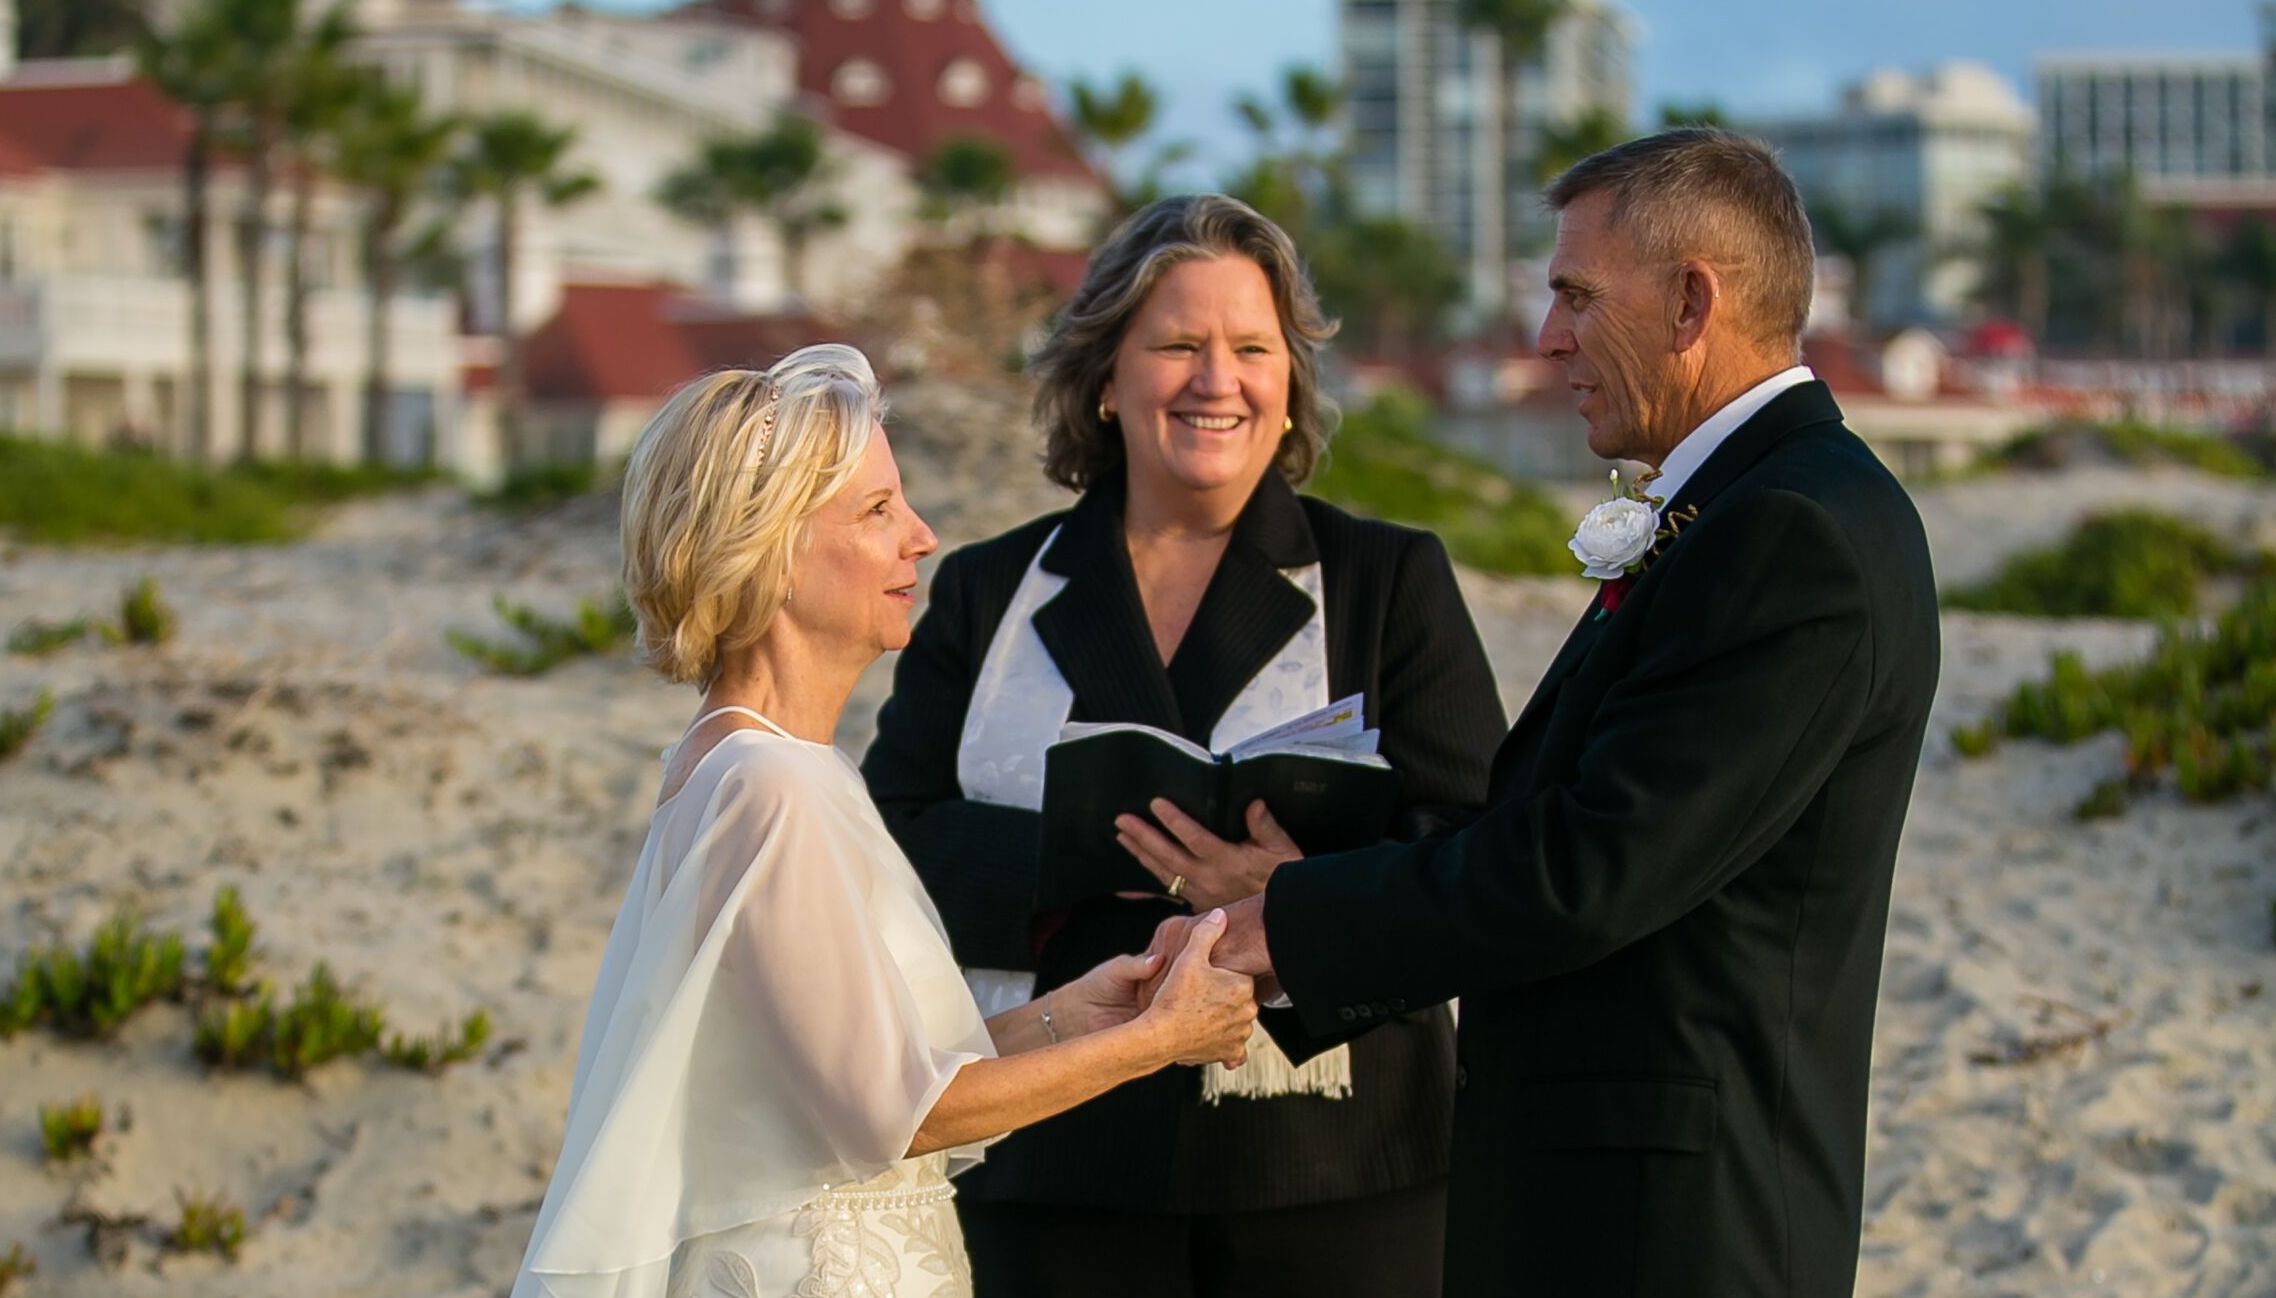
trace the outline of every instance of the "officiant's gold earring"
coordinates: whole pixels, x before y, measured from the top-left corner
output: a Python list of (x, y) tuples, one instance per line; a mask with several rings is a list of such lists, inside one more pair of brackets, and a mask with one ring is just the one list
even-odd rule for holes
[(1103, 423), (1112, 422), (1113, 414), (1102, 395), (1097, 408), (1097, 417), (1099, 422)]

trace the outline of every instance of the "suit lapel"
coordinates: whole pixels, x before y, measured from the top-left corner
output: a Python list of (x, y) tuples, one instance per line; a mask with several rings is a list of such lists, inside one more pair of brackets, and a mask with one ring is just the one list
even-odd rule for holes
[[(1825, 383), (1812, 380), (1783, 391), (1737, 429), (1697, 469), (1667, 505), (1665, 515), (1689, 508), (1703, 509), (1785, 438), (1808, 427), (1843, 421), (1841, 412)], [(1506, 781), (1529, 766), (1538, 746), (1540, 733), (1566, 681), (1577, 671), (1611, 619), (1598, 617), (1603, 598), (1601, 590), (1550, 664), (1497, 754), (1492, 769), (1492, 787), (1499, 792), (1507, 789)]]
[(1268, 471), (1235, 524), (1233, 535), (1166, 673), (1191, 737), (1204, 743), (1235, 698), (1305, 625), (1315, 609), (1312, 600), (1283, 575), (1283, 570), (1317, 562), (1316, 543), (1296, 494), (1277, 471)]
[(1736, 430), (1707, 457), (1669, 502), (1663, 514), (1687, 508), (1703, 508), (1785, 438), (1806, 427), (1842, 421), (1843, 415), (1824, 382), (1813, 380), (1796, 385), (1778, 394)]
[(1185, 729), (1175, 695), (1155, 651), (1122, 536), (1123, 485), (1119, 475), (1093, 484), (1071, 513), (1041, 562), (1044, 570), (1068, 579), (1065, 587), (1036, 611), (1031, 623), (1074, 695), (1073, 719), (1132, 721), (1183, 734)]

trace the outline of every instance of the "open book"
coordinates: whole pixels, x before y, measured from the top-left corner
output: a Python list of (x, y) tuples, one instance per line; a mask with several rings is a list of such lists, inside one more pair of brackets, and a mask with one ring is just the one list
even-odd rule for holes
[(1223, 839), (1247, 840), (1246, 807), (1260, 797), (1297, 845), (1310, 855), (1378, 842), (1393, 822), (1399, 794), (1399, 776), (1377, 752), (1379, 733), (1364, 726), (1361, 696), (1354, 695), (1277, 726), (1216, 755), (1178, 735), (1135, 723), (1069, 723), (1045, 755), (1038, 910), (1050, 910), (1118, 891), (1161, 891), (1163, 886), (1116, 842), (1115, 817), (1128, 812), (1153, 820), (1147, 806), (1154, 797), (1164, 797)]

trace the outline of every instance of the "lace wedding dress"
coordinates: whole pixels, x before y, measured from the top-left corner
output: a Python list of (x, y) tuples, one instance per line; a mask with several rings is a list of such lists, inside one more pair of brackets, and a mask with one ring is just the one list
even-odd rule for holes
[(979, 1146), (904, 1159), (918, 1127), (962, 1065), (995, 1053), (930, 899), (878, 816), (855, 767), (834, 748), (796, 739), (753, 712), (761, 729), (736, 730), (703, 756), (680, 789), (659, 806), (607, 946), (584, 1030), (563, 1147), (516, 1284), (513, 1298), (970, 1298), (970, 1278), (947, 1176), (978, 1159)]

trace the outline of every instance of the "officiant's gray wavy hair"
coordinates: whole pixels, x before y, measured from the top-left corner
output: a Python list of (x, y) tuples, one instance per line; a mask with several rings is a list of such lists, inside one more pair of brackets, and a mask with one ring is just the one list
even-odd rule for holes
[(1324, 314), (1299, 254), (1286, 232), (1247, 204), (1222, 194), (1181, 195), (1156, 201), (1125, 219), (1091, 255), (1083, 281), (1030, 361), (1038, 386), (1033, 405), (1033, 421), (1043, 437), (1046, 476), (1078, 492), (1125, 462), (1121, 429), (1096, 414), (1125, 333), (1155, 287), (1174, 265), (1234, 255), (1256, 262), (1267, 278), (1290, 361), (1287, 414), (1292, 426), (1283, 435), (1273, 464), (1294, 484), (1301, 485), (1315, 469), (1338, 420), (1336, 406), (1321, 392), (1320, 358), (1339, 325)]
[(819, 344), (794, 351), (765, 371), (727, 370), (702, 376), (679, 389), (643, 429), (626, 469), (622, 495), (621, 539), (625, 596), (637, 620), (639, 650), (646, 664), (671, 681), (709, 687), (725, 659), (759, 642), (790, 590), (792, 570), (815, 514), (853, 476), (887, 407), (869, 359), (851, 345)]
[(1545, 190), (1546, 205), (1559, 213), (1589, 194), (1609, 195), (1608, 225), (1629, 232), (1640, 255), (1670, 265), (1698, 257), (1732, 273), (1728, 283), (1757, 342), (1770, 349), (1798, 350), (1813, 294), (1814, 258), (1811, 228), (1801, 194), (1768, 145), (1737, 133), (1709, 127), (1682, 127), (1648, 135), (1587, 157), (1556, 178)]

